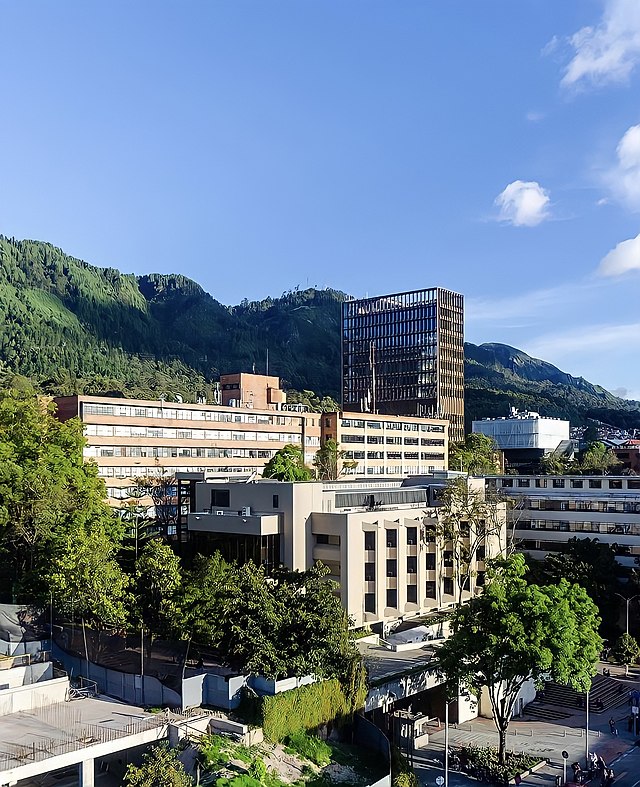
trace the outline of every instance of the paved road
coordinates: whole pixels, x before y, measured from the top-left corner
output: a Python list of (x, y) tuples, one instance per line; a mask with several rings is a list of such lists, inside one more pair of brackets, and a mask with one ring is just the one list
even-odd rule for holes
[(640, 747), (636, 746), (626, 752), (611, 763), (615, 773), (615, 778), (614, 787), (640, 787)]

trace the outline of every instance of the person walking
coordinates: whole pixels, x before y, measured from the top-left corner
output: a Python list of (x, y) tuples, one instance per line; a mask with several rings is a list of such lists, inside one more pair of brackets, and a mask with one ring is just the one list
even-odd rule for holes
[(615, 738), (618, 734), (616, 723), (613, 717), (612, 716), (609, 720), (609, 724), (611, 733)]

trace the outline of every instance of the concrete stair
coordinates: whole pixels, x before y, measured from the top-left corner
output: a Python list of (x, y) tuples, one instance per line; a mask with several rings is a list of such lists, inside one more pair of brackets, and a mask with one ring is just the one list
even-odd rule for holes
[[(601, 713), (610, 710), (626, 701), (627, 697), (627, 688), (624, 683), (614, 678), (597, 675), (593, 678), (591, 690), (589, 694), (589, 708), (591, 713)], [(550, 706), (562, 708), (572, 713), (579, 709), (584, 708), (585, 700), (585, 695), (577, 692), (572, 688), (548, 681), (545, 685), (544, 699), (531, 704), (540, 707), (546, 707)]]

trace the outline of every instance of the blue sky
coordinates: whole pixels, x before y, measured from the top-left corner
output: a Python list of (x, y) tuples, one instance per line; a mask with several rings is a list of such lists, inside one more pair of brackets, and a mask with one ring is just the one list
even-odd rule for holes
[(300, 285), (332, 286), (358, 296), (440, 285), (466, 294), (468, 340), (506, 342), (622, 394), (640, 398), (640, 315), (640, 1), (631, 0), (271, 0), (97, 2), (0, 0), (0, 232), (11, 236), (47, 240), (92, 263), (132, 272), (180, 272), (195, 279), (224, 304), (265, 297)]

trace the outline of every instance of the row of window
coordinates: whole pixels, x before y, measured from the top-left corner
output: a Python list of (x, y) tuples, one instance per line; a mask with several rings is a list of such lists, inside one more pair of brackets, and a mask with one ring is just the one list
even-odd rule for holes
[(243, 431), (196, 429), (180, 429), (161, 427), (98, 425), (90, 424), (85, 426), (85, 432), (86, 436), (163, 439), (204, 440), (216, 440), (262, 442), (276, 441), (290, 443), (301, 443), (301, 433)]
[(569, 500), (539, 499), (534, 499), (528, 498), (524, 504), (524, 508), (531, 510), (564, 511), (590, 511), (604, 513), (640, 513), (640, 502), (635, 502), (608, 500), (583, 500), (576, 498)]
[(194, 448), (182, 447), (106, 446), (89, 446), (84, 449), (84, 456), (89, 458), (106, 457), (172, 458), (235, 458), (270, 459), (276, 450), (236, 448)]
[[(364, 593), (364, 612), (376, 613), (376, 593)], [(395, 589), (386, 589), (386, 608), (398, 608), (398, 591)], [(416, 584), (408, 584), (406, 587), (406, 599), (407, 603), (418, 604), (418, 589)], [(444, 578), (442, 588), (444, 596), (453, 596), (455, 591), (453, 579)], [(427, 582), (425, 589), (425, 597), (428, 599), (437, 599), (437, 587), (436, 582)], [(476, 586), (480, 587), (484, 585), (484, 573), (479, 573), (476, 577)]]
[(517, 524), (517, 530), (544, 530), (570, 532), (579, 532), (622, 535), (640, 535), (640, 525), (632, 524), (615, 524), (588, 522), (572, 522), (557, 520), (543, 520), (534, 519), (527, 521), (522, 521)]
[(279, 415), (272, 415), (244, 412), (238, 412), (232, 408), (224, 411), (180, 409), (168, 406), (164, 407), (125, 405), (117, 405), (82, 403), (82, 410), (83, 416), (90, 415), (178, 420), (205, 421), (213, 421), (229, 423), (248, 423), (291, 426), (300, 424), (301, 416)]
[[(385, 427), (387, 430), (408, 431), (416, 431), (442, 433), (444, 432), (444, 426), (437, 424), (424, 424), (390, 421), (383, 422), (381, 421), (366, 421), (358, 419), (351, 419), (341, 418), (341, 425), (346, 428), (357, 428), (361, 429), (365, 428), (379, 430)], [(326, 426), (331, 426), (330, 422), (327, 418)]]
[(367, 435), (365, 440), (365, 436), (360, 434), (346, 434), (342, 436), (342, 443), (351, 444), (364, 444), (365, 442), (370, 445), (392, 445), (399, 446), (404, 444), (406, 446), (444, 446), (444, 439), (434, 439), (411, 437), (405, 437), (404, 440), (399, 437), (387, 437)]
[[(401, 460), (404, 455), (404, 459), (415, 460), (419, 459), (426, 460), (444, 461), (444, 453), (436, 452), (406, 452), (394, 451), (386, 451), (386, 459)], [(358, 460), (368, 458), (366, 459), (385, 460), (385, 451), (371, 451), (367, 452), (361, 451), (345, 451), (345, 458), (350, 460), (353, 459)]]
[(640, 479), (629, 478), (624, 480), (617, 478), (608, 479), (592, 478), (585, 479), (577, 478), (547, 478), (507, 477), (498, 480), (501, 486), (507, 488), (549, 488), (562, 489), (566, 488), (579, 489), (587, 488), (592, 489), (609, 489), (620, 490), (625, 488), (631, 490), (640, 490)]
[(256, 471), (256, 467), (238, 466), (145, 466), (98, 466), (98, 476), (105, 478), (111, 478), (134, 479), (142, 475), (147, 476), (153, 476), (172, 475), (179, 472), (200, 472), (238, 475), (239, 474), (250, 474)]

